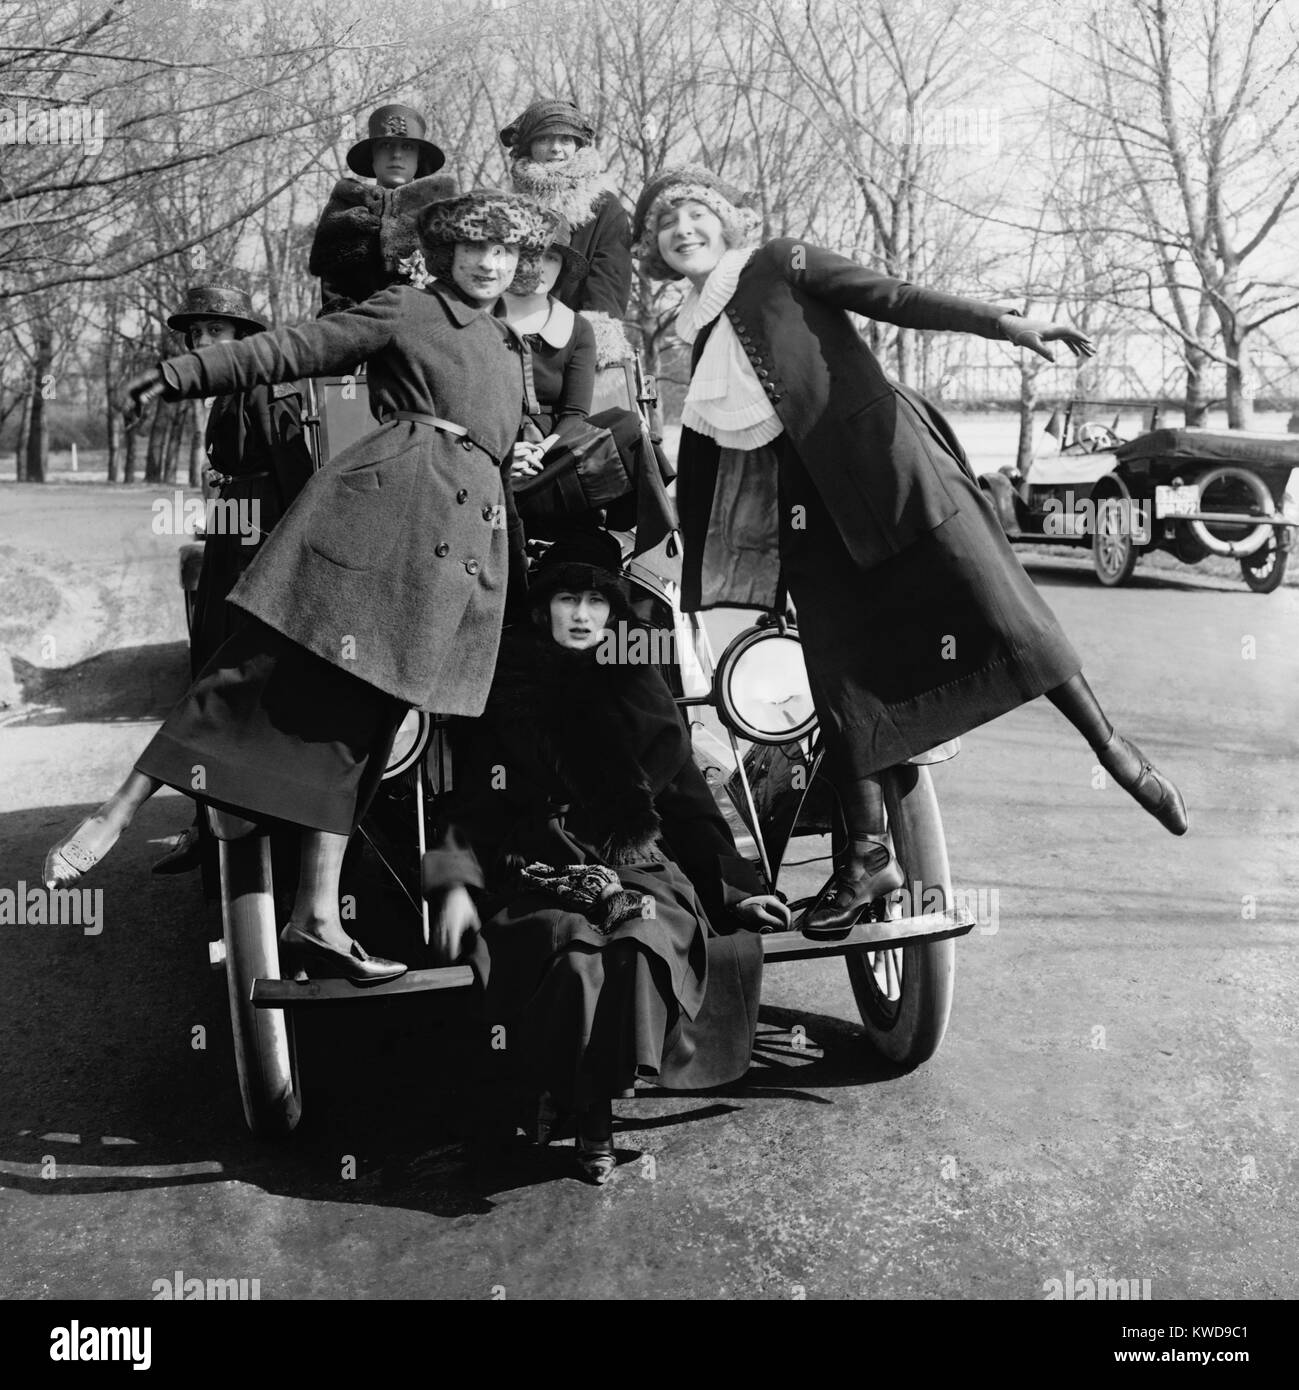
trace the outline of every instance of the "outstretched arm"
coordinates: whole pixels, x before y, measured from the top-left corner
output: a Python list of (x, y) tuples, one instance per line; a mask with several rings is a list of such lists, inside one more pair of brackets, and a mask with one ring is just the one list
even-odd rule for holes
[(763, 252), (790, 283), (827, 304), (901, 327), (969, 332), (992, 339), (1003, 338), (1030, 349), (1049, 360), (1055, 359), (1044, 343), (1063, 340), (1076, 355), (1091, 356), (1095, 349), (1089, 337), (1070, 325), (1025, 318), (1000, 306), (923, 288), (866, 268), (838, 254), (789, 238), (770, 242)]
[(220, 343), (200, 351), (175, 357), (128, 383), (126, 390), (129, 402), (141, 412), (150, 401), (164, 395), (174, 400), (216, 395), (349, 369), (376, 354), (390, 343), (402, 318), (402, 289), (388, 289), (350, 310), (302, 325), (257, 333), (236, 342)]

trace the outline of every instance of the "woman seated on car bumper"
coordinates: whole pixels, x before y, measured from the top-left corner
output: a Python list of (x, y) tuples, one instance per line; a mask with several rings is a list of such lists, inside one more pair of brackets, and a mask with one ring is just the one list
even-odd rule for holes
[(652, 666), (606, 663), (601, 647), (608, 625), (632, 618), (615, 540), (594, 530), (561, 540), (543, 557), (530, 593), (532, 623), (507, 630), (485, 715), (457, 730), (456, 783), (440, 844), (425, 859), (424, 886), (432, 901), (437, 945), (446, 959), (467, 958), (484, 986), (485, 1023), (506, 1032), (489, 1054), (501, 1082), (517, 1082), (520, 1062), (558, 1108), (576, 1114), (579, 1165), (600, 1183), (613, 1168), (610, 1099), (629, 1092), (638, 1076), (654, 1076), (660, 1085), (697, 1089), (732, 1081), (746, 1071), (753, 1040), (762, 954), (758, 937), (735, 929), (787, 928), (790, 913), (742, 858), (693, 759), (687, 730), (663, 680)]

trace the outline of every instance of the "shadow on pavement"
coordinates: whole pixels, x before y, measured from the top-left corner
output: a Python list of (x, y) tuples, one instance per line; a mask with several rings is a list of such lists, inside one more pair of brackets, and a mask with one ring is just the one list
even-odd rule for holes
[(165, 717), (187, 689), (190, 677), (188, 643), (182, 641), (121, 648), (102, 653), (67, 668), (42, 668), (15, 656), (11, 666), (24, 704), (6, 718), (6, 727), (42, 726), (92, 722), (126, 722)]

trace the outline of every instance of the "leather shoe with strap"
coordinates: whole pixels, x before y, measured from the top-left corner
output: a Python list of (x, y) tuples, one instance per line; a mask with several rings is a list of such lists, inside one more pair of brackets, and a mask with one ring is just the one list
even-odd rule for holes
[(901, 866), (887, 844), (876, 842), (862, 855), (850, 854), (843, 866), (836, 870), (801, 920), (799, 926), (802, 934), (810, 939), (833, 940), (847, 935), (875, 901), (901, 888), (905, 881)]
[(1176, 786), (1151, 763), (1139, 749), (1121, 734), (1114, 732), (1105, 746), (1096, 752), (1100, 763), (1130, 796), (1175, 835), (1184, 835), (1188, 828), (1188, 815), (1184, 799)]

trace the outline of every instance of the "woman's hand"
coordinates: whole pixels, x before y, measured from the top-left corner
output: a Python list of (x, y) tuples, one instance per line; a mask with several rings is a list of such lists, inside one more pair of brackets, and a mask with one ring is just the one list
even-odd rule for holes
[(542, 452), (540, 444), (526, 441), (519, 441), (514, 445), (511, 469), (511, 478), (515, 481), (528, 479), (542, 470)]
[(140, 421), (149, 404), (162, 396), (168, 385), (160, 367), (155, 367), (129, 380), (125, 388), (126, 403), (124, 407), (124, 413), (128, 426), (132, 426)]
[(446, 964), (453, 964), (462, 956), (465, 946), (465, 937), (480, 926), (480, 921), (471, 896), (465, 887), (457, 885), (444, 891), (440, 904), (430, 904), (431, 922), (430, 943), (439, 960)]
[(733, 910), (746, 928), (764, 933), (781, 930), (789, 930), (792, 924), (792, 914), (788, 905), (775, 895), (760, 895), (743, 899)]
[(1044, 345), (1049, 342), (1062, 340), (1076, 356), (1087, 357), (1095, 356), (1095, 344), (1089, 336), (1070, 324), (1029, 318), (1005, 313), (998, 322), (1004, 337), (1017, 346), (1030, 349), (1049, 362), (1055, 362), (1055, 354)]

